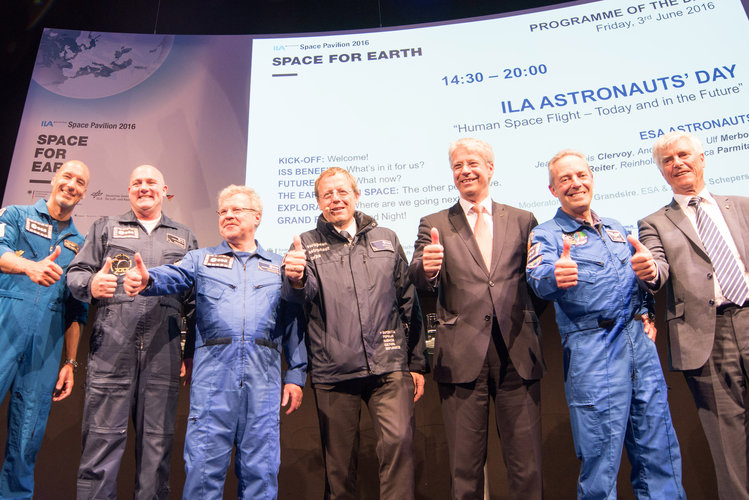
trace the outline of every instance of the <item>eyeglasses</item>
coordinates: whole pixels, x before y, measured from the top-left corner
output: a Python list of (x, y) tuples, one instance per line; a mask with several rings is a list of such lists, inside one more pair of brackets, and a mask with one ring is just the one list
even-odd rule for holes
[(236, 215), (241, 214), (245, 214), (249, 212), (260, 213), (259, 211), (251, 208), (232, 207), (230, 208), (222, 209), (216, 212), (221, 218), (229, 214), (230, 212)]

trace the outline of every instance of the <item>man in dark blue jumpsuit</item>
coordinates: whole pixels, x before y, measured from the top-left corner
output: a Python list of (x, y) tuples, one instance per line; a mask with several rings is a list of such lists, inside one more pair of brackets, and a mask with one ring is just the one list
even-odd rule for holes
[(78, 476), (78, 498), (115, 498), (117, 494), (116, 480), (126, 441), (129, 414), (132, 415), (135, 431), (136, 475), (135, 498), (167, 498), (169, 490), (170, 457), (173, 438), (180, 372), (189, 368), (181, 363), (180, 339), (182, 298), (176, 294), (157, 298), (129, 297), (121, 287), (122, 276), (134, 263), (134, 254), (139, 251), (148, 266), (178, 262), (190, 249), (197, 248), (197, 241), (189, 229), (165, 216), (160, 209), (167, 190), (162, 174), (154, 166), (144, 165), (134, 169), (130, 177), (129, 196), (132, 210), (119, 216), (103, 217), (94, 223), (79, 254), (68, 270), (68, 284), (73, 295), (80, 300), (96, 304), (98, 308), (90, 342), (82, 432), (82, 453)]
[[(686, 498), (681, 482), (681, 456), (667, 401), (667, 389), (654, 341), (655, 332), (648, 316), (649, 302), (653, 300), (637, 276), (646, 276), (637, 269), (647, 259), (648, 251), (615, 220), (598, 217), (590, 208), (593, 192), (593, 176), (583, 154), (565, 149), (549, 162), (550, 190), (562, 203), (554, 219), (536, 226), (530, 236), (526, 279), (538, 297), (555, 301), (556, 318), (564, 350), (564, 379), (575, 450), (581, 462), (577, 491), (579, 499), (617, 499), (616, 482), (623, 444), (626, 449), (632, 468), (631, 479), (636, 498), (657, 500)], [(655, 268), (650, 258), (647, 280), (655, 277)]]
[[(159, 295), (194, 290), (196, 298), (196, 345), (194, 369), (191, 386), (190, 409), (184, 451), (186, 476), (183, 499), (222, 499), (226, 472), (230, 462), (232, 449), (236, 444), (235, 469), (238, 480), (237, 498), (252, 500), (262, 499), (273, 500), (277, 497), (277, 475), (280, 464), (279, 407), (289, 405), (288, 414), (296, 410), (301, 403), (307, 360), (304, 338), (302, 307), (280, 300), (281, 278), (281, 256), (264, 250), (255, 239), (255, 232), (261, 219), (262, 209), (259, 197), (248, 187), (231, 185), (219, 194), (219, 231), (225, 240), (218, 246), (191, 251), (180, 262), (147, 270), (137, 256), (137, 268), (127, 273), (124, 285), (129, 294)], [(285, 355), (288, 367), (281, 385), (281, 348)]]
[[(33, 493), (35, 460), (41, 446), (51, 403), (68, 397), (73, 387), (73, 371), (81, 326), (86, 320), (87, 306), (72, 298), (65, 284), (64, 272), (84, 241), (72, 221), (71, 215), (76, 204), (84, 197), (89, 178), (88, 168), (82, 162), (68, 161), (63, 164), (52, 179), (49, 200), (40, 200), (31, 206), (9, 206), (0, 210), (0, 364), (0, 398), (11, 390), (5, 458), (0, 475), (0, 498), (14, 497), (31, 498)], [(55, 382), (63, 345), (63, 331), (66, 359)]]

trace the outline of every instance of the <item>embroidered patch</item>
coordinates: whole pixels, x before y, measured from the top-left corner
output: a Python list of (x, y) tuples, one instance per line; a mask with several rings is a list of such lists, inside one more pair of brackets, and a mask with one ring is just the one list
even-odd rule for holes
[(166, 237), (167, 241), (168, 242), (176, 245), (184, 249), (186, 249), (186, 243), (185, 239), (173, 234), (167, 233)]
[(263, 260), (258, 260), (258, 270), (274, 273), (280, 275), (280, 266), (271, 263)]
[(379, 332), (382, 336), (382, 339), (385, 350), (396, 350), (400, 349), (396, 342), (395, 335), (397, 330), (384, 330)]
[(26, 231), (43, 237), (47, 239), (51, 239), (53, 231), (53, 225), (43, 223), (27, 218), (25, 226)]
[(611, 240), (611, 241), (624, 243), (626, 240), (624, 236), (617, 230), (615, 230), (605, 229), (606, 232)]
[(234, 257), (227, 255), (221, 255), (209, 254), (204, 257), (203, 265), (210, 267), (217, 267), (231, 269), (233, 266)]
[(389, 240), (378, 240), (370, 242), (370, 246), (374, 252), (387, 251), (394, 252), (394, 248), (392, 242)]
[(527, 264), (527, 268), (529, 269), (533, 269), (537, 267), (542, 261), (543, 259), (543, 255), (538, 255), (532, 260), (529, 259)]
[(7, 208), (8, 207), (4, 207), (0, 209), (0, 217), (4, 214)]
[(531, 231), (527, 241), (527, 250), (529, 251), (531, 247), (535, 232), (533, 231)]
[(128, 255), (120, 253), (112, 257), (112, 273), (116, 275), (122, 275), (126, 273), (133, 265), (132, 261)]
[(68, 240), (64, 240), (63, 243), (64, 247), (68, 248), (69, 249), (75, 253), (78, 254), (80, 247), (78, 244), (73, 241)]
[(114, 227), (112, 235), (113, 239), (139, 239), (139, 229), (136, 227)]
[(322, 253), (330, 251), (330, 246), (326, 241), (321, 243), (310, 243), (305, 246), (309, 260), (313, 261), (320, 257)]
[(586, 244), (588, 240), (588, 236), (584, 231), (580, 230), (573, 233), (563, 233), (563, 239), (569, 240), (572, 245), (576, 246), (580, 246)]
[(536, 243), (529, 247), (527, 255), (527, 261), (529, 262), (539, 255), (541, 245), (540, 241), (539, 243)]

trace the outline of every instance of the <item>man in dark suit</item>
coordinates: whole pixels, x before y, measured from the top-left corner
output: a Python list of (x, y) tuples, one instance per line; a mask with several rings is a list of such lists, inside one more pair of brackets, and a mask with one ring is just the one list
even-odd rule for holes
[(749, 253), (749, 197), (711, 195), (706, 188), (704, 180), (704, 153), (701, 143), (693, 134), (673, 132), (659, 138), (653, 148), (653, 157), (664, 178), (671, 186), (674, 196), (670, 204), (638, 222), (640, 239), (650, 250), (657, 265), (657, 278), (651, 282), (654, 290), (666, 286), (670, 369), (683, 372), (694, 399), (714, 460), (720, 499), (749, 498), (748, 433), (749, 418), (746, 405), (747, 367), (749, 363), (749, 274), (747, 268)]
[(496, 423), (500, 438), (511, 492), (518, 499), (540, 499), (542, 494), (540, 399), (540, 379), (545, 372), (538, 321), (531, 294), (525, 280), (525, 268), (528, 236), (538, 222), (530, 212), (493, 202), (489, 193), (489, 184), (494, 171), (492, 147), (477, 139), (464, 138), (450, 144), (449, 156), (455, 184), (460, 194), (459, 202), (450, 208), (422, 218), (409, 273), (417, 288), (438, 292), (437, 314), (438, 320), (434, 358), (434, 378), (438, 383), (450, 460), (453, 499), (483, 498), (484, 482), (483, 468), (486, 456), (489, 396), (495, 401)]

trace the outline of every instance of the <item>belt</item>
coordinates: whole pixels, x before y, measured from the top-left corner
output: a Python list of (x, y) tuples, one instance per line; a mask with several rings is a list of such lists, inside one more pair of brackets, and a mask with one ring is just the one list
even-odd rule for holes
[[(616, 319), (604, 318), (598, 318), (598, 327), (606, 329), (613, 327), (616, 323)], [(633, 315), (634, 320), (641, 321), (643, 317), (647, 317), (648, 313), (643, 314), (637, 313)], [(651, 317), (651, 322), (655, 319)]]
[(721, 305), (716, 308), (716, 314), (721, 315), (732, 310), (739, 309), (749, 306), (749, 301), (745, 301), (741, 306), (729, 302)]

